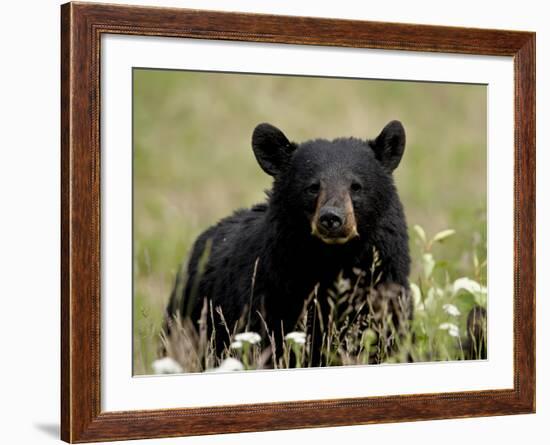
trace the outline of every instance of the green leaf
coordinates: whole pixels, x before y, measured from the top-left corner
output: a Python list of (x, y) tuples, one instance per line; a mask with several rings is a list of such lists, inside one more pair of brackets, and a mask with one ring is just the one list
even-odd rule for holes
[(422, 301), (422, 294), (420, 288), (414, 283), (410, 283), (410, 287), (413, 300), (414, 304), (415, 312), (416, 313), (419, 311), (423, 311), (424, 309), (424, 305)]
[(369, 329), (365, 330), (362, 335), (362, 342), (364, 346), (368, 349), (368, 348), (376, 343), (378, 339), (378, 334), (377, 336), (376, 332), (369, 328)]
[(463, 294), (467, 293), (474, 299), (476, 304), (483, 307), (486, 307), (487, 301), (487, 288), (475, 281), (466, 277), (463, 277), (458, 279), (453, 283), (452, 288), (453, 295), (463, 298)]
[(424, 229), (420, 226), (419, 225), (415, 225), (414, 224), (413, 229), (420, 240), (424, 243), (426, 243), (426, 237)]
[(433, 270), (435, 266), (435, 261), (432, 254), (430, 253), (424, 253), (422, 257), (422, 259), (424, 274), (426, 278), (430, 278), (432, 274)]
[(440, 232), (436, 234), (432, 240), (432, 242), (441, 242), (450, 237), (456, 233), (456, 231), (451, 229), (447, 229)]
[(478, 292), (474, 294), (474, 297), (477, 304), (482, 307), (486, 308), (487, 302), (487, 294), (486, 290), (484, 291)]
[(431, 310), (435, 307), (436, 297), (437, 296), (434, 288), (432, 287), (428, 289), (426, 298), (424, 300), (424, 306), (427, 310)]
[(468, 292), (461, 292), (457, 297), (456, 295), (455, 301), (462, 306), (467, 308), (469, 309), (473, 307), (476, 303), (476, 301), (474, 295)]

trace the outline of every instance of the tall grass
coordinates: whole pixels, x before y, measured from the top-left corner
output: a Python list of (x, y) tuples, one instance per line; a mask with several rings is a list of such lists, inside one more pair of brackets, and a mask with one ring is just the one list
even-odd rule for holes
[[(435, 272), (439, 266), (433, 252), (456, 233), (452, 230), (445, 230), (428, 239), (421, 226), (415, 226), (416, 241), (422, 248), (423, 271), (409, 291), (401, 286), (380, 283), (374, 272), (382, 264), (375, 250), (371, 270), (372, 282), (365, 283), (365, 271), (355, 269), (353, 278), (339, 277), (325, 295), (319, 295), (318, 285), (305, 301), (302, 312), (293, 330), (276, 339), (273, 328), (268, 326), (263, 315), (259, 314), (264, 324), (261, 334), (248, 331), (249, 308), (244, 307), (240, 319), (232, 326), (228, 325), (220, 307), (213, 307), (210, 300), (204, 298), (200, 319), (192, 320), (178, 313), (167, 319), (170, 330), (160, 334), (164, 353), (175, 362), (174, 372), (194, 372), (236, 370), (278, 369), (308, 367), (476, 359), (485, 358), (487, 349), (486, 326), (486, 286), (469, 277), (462, 277), (451, 282), (447, 276), (440, 280)], [(471, 253), (474, 276), (482, 277), (486, 262), (478, 263), (477, 254)], [(216, 349), (216, 337), (221, 329), (224, 338), (230, 338), (221, 352)], [(320, 299), (326, 299), (328, 310), (324, 314)]]

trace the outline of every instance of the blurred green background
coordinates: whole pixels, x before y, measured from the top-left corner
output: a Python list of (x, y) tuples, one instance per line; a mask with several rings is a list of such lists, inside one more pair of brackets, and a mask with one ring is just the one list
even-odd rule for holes
[[(268, 122), (278, 127), (292, 140), (298, 142), (313, 138), (333, 138), (343, 136), (374, 138), (389, 120), (402, 120), (407, 134), (407, 144), (404, 156), (394, 175), (411, 231), (414, 224), (420, 224), (429, 236), (440, 230), (450, 228), (458, 231), (438, 254), (451, 280), (461, 276), (472, 268), (469, 253), (473, 248), (483, 260), (486, 256), (486, 87), (481, 85), (257, 75), (133, 69), (134, 169), (134, 374), (151, 374), (150, 363), (155, 359), (163, 314), (177, 270), (188, 254), (195, 238), (200, 232), (237, 208), (264, 201), (264, 190), (270, 187), (270, 178), (257, 165), (250, 144), (252, 130), (259, 122)], [(411, 279), (416, 279), (421, 266), (414, 261), (418, 250), (411, 236), (413, 264)]]

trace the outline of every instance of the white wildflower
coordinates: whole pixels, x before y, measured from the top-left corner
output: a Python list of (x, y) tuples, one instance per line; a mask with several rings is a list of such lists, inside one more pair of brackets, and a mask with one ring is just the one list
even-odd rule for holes
[(453, 286), (453, 292), (455, 295), (462, 290), (464, 290), (473, 295), (476, 303), (481, 306), (486, 306), (487, 302), (487, 287), (482, 285), (475, 281), (465, 277), (458, 279), (454, 281)]
[(306, 340), (306, 335), (304, 332), (300, 332), (294, 331), (296, 332), (292, 332), (288, 333), (285, 337), (285, 340), (298, 344), (305, 344)]
[(211, 370), (213, 372), (221, 372), (236, 371), (240, 371), (244, 370), (244, 366), (243, 365), (240, 361), (234, 358), (228, 357), (222, 361), (219, 367)]
[(444, 304), (442, 307), (444, 311), (448, 313), (449, 315), (454, 316), (456, 317), (460, 315), (461, 313), (457, 307), (455, 305), (451, 304)]
[(175, 374), (184, 372), (181, 366), (173, 359), (169, 357), (165, 357), (157, 360), (152, 363), (152, 367), (155, 374)]
[(262, 340), (261, 339), (260, 335), (254, 332), (242, 332), (244, 333), (240, 333), (235, 336), (235, 341), (238, 341), (243, 343), (254, 344), (258, 343)]
[(459, 337), (459, 335), (460, 335), (458, 326), (452, 323), (444, 323), (440, 324), (439, 329), (448, 331), (446, 332), (453, 337)]
[(456, 294), (461, 290), (465, 290), (470, 293), (473, 294), (486, 292), (486, 288), (475, 281), (471, 279), (466, 277), (462, 277), (454, 281), (453, 286), (453, 293)]
[(242, 349), (243, 345), (242, 341), (235, 341), (230, 344), (230, 349)]

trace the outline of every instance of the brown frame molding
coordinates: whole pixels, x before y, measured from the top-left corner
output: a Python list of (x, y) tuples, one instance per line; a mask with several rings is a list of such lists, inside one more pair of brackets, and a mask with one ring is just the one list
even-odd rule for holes
[[(83, 442), (314, 427), (527, 413), (535, 413), (535, 33), (524, 32), (282, 16), (82, 3), (68, 3), (61, 6), (61, 236), (61, 438), (69, 442)], [(510, 56), (514, 58), (515, 80), (514, 340), (514, 389), (503, 390), (255, 404), (218, 407), (119, 412), (102, 412), (100, 406), (100, 132), (100, 36), (105, 33), (162, 36), (278, 43)]]

